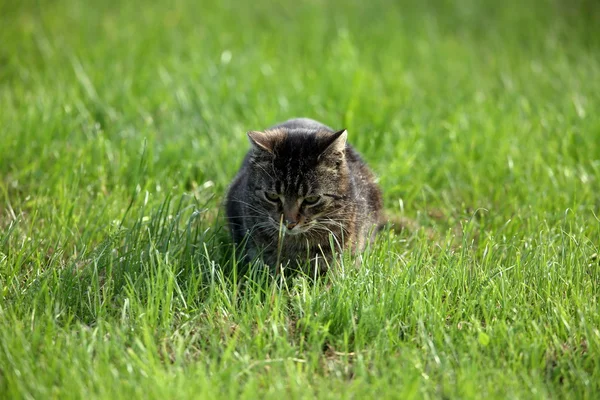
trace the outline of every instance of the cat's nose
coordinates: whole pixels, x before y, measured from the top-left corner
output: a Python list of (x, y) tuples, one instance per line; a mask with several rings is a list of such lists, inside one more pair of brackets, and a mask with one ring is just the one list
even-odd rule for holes
[(283, 221), (285, 225), (288, 230), (292, 230), (300, 221), (301, 216), (300, 216), (298, 204), (294, 203), (286, 202), (283, 208)]
[(290, 221), (286, 220), (286, 225), (287, 229), (291, 230), (292, 229), (299, 223), (296, 221)]

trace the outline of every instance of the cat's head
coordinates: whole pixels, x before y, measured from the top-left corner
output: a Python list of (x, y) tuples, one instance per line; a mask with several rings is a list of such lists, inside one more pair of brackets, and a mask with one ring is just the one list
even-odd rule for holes
[(337, 132), (279, 128), (262, 132), (252, 131), (247, 133), (252, 147), (249, 165), (250, 169), (248, 194), (252, 201), (252, 213), (261, 219), (263, 229), (272, 229), (274, 233), (282, 231), (291, 236), (301, 235), (314, 236), (318, 233), (337, 231), (341, 222), (339, 217), (343, 214), (349, 183), (349, 173), (346, 158), (346, 129)]

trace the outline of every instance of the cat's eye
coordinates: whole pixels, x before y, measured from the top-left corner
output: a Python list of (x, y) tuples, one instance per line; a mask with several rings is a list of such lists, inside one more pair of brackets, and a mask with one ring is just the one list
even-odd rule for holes
[(278, 194), (274, 192), (270, 192), (266, 191), (265, 194), (266, 199), (273, 202), (276, 202), (280, 200), (279, 194)]
[(313, 205), (318, 203), (320, 199), (320, 196), (316, 195), (311, 195), (313, 196), (308, 196), (304, 198), (304, 203), (306, 203), (308, 205)]

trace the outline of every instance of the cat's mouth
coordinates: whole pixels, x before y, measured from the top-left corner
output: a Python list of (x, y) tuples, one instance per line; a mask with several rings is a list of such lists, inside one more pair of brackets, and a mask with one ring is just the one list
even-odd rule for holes
[(309, 227), (305, 226), (297, 226), (292, 229), (284, 228), (283, 230), (285, 234), (285, 235), (296, 236), (300, 235), (307, 232), (309, 229)]
[(282, 233), (286, 236), (299, 236), (308, 232), (311, 228), (312, 222), (308, 222), (310, 223), (304, 223), (300, 225), (297, 225), (292, 228), (291, 229), (283, 225), (282, 225), (275, 223), (275, 226), (278, 232), (278, 233)]

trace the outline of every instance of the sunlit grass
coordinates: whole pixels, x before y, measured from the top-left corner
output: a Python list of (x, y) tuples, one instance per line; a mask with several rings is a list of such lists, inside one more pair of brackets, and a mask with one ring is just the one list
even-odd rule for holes
[[(600, 233), (600, 9), (592, 2), (409, 2), (405, 3), (344, 1), (272, 2), (87, 2), (63, 1), (0, 3), (0, 398), (200, 398), (204, 397), (509, 398), (598, 398), (600, 387), (599, 247)], [(281, 283), (238, 264), (222, 216), (221, 200), (248, 147), (245, 132), (296, 116), (310, 117), (349, 132), (349, 141), (362, 153), (380, 179), (388, 214), (407, 228), (384, 230), (372, 248), (357, 256), (345, 255), (337, 270), (321, 281), (298, 277)]]

